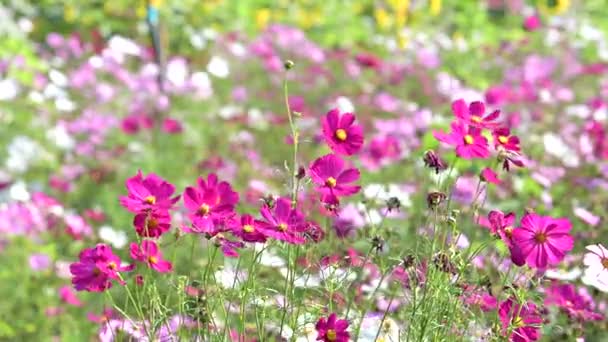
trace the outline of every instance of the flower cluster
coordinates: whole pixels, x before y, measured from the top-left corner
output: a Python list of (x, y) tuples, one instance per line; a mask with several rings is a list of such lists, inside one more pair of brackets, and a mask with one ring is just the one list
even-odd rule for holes
[(452, 109), (455, 119), (451, 124), (451, 130), (447, 133), (439, 131), (433, 132), (434, 137), (438, 140), (449, 145), (455, 146), (457, 156), (464, 159), (485, 159), (491, 156), (488, 138), (492, 138), (492, 144), (502, 160), (504, 170), (509, 170), (511, 164), (521, 167), (524, 165), (520, 155), (520, 142), (518, 137), (511, 134), (510, 129), (497, 121), (500, 115), (500, 111), (496, 110), (486, 115), (486, 108), (484, 103), (480, 101), (474, 101), (468, 105), (463, 99), (458, 99), (452, 103)]

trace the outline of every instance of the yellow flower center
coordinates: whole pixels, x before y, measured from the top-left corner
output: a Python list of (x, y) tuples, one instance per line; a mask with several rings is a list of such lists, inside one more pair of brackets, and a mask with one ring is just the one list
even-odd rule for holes
[(333, 329), (329, 329), (326, 334), (327, 339), (330, 341), (335, 341), (337, 338), (337, 334), (335, 330)]
[(113, 270), (117, 268), (117, 264), (114, 262), (109, 262), (108, 264), (108, 268), (112, 269)]
[(513, 326), (516, 328), (520, 328), (526, 325), (524, 321), (520, 316), (516, 316), (513, 320)]
[(210, 206), (206, 204), (202, 204), (199, 209), (199, 213), (203, 215), (203, 216), (208, 214), (210, 211)]
[(247, 224), (242, 227), (242, 230), (247, 233), (251, 233), (254, 232), (255, 229), (254, 228), (252, 225)]
[(476, 122), (474, 123), (478, 123), (482, 122), (482, 118), (479, 116), (474, 115), (472, 116), (471, 117), (471, 121)]
[(154, 218), (149, 218), (148, 222), (147, 223), (147, 227), (150, 229), (154, 229), (158, 227), (158, 221)]
[(508, 141), (508, 137), (501, 135), (499, 136), (498, 137), (498, 141), (503, 144), (506, 144)]
[(288, 227), (287, 224), (283, 223), (280, 223), (278, 226), (278, 230), (283, 231), (283, 232), (287, 230)]
[(335, 187), (337, 183), (336, 179), (332, 177), (329, 177), (326, 181), (326, 185), (329, 187)]
[(156, 202), (156, 197), (152, 195), (148, 196), (144, 199), (144, 201), (146, 204), (154, 205)]
[(149, 256), (148, 258), (148, 262), (151, 264), (156, 264), (158, 262), (158, 258), (155, 256)]
[(537, 233), (534, 237), (535, 241), (538, 243), (545, 243), (547, 241), (547, 237), (545, 233)]
[(336, 138), (341, 141), (345, 141), (347, 138), (347, 132), (343, 129), (337, 129), (335, 133)]
[(513, 229), (515, 229), (511, 226), (508, 226), (504, 228), (505, 235), (510, 238), (512, 237)]
[(469, 145), (473, 144), (474, 140), (473, 136), (469, 134), (468, 134), (464, 136), (464, 140), (465, 144)]
[(606, 269), (608, 269), (608, 258), (602, 258), (601, 261), (602, 266)]

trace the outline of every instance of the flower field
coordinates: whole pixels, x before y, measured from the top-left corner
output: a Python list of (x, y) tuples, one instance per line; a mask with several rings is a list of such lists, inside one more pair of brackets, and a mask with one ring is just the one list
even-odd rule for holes
[(163, 0), (104, 1), (12, 0), (0, 7), (0, 341), (338, 341), (608, 341), (608, 215), (608, 8), (603, 0), (487, 0), (231, 1)]

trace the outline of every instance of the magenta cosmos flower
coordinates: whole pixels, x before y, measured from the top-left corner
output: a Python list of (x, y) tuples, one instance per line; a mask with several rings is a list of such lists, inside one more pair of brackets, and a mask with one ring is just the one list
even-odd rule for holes
[(214, 236), (212, 240), (215, 245), (220, 248), (224, 256), (229, 257), (238, 257), (239, 255), (237, 249), (245, 247), (243, 241), (236, 241), (230, 240), (225, 237), (223, 233), (219, 233)]
[(513, 262), (520, 266), (526, 263), (531, 267), (544, 269), (548, 266), (553, 266), (562, 261), (566, 253), (573, 248), (574, 241), (569, 232), (571, 228), (571, 223), (565, 218), (554, 218), (547, 216), (541, 216), (534, 213), (527, 213), (521, 220), (521, 226), (513, 230), (512, 237), (513, 246), (511, 250)]
[(128, 179), (125, 184), (129, 195), (120, 197), (120, 203), (128, 210), (134, 213), (137, 213), (148, 210), (168, 210), (172, 208), (175, 203), (179, 200), (180, 196), (171, 197), (175, 190), (174, 186), (153, 173), (143, 177), (141, 170), (134, 176)]
[(540, 331), (539, 327), (543, 320), (539, 314), (535, 304), (529, 301), (526, 305), (522, 305), (514, 303), (513, 299), (510, 298), (500, 304), (499, 309), (499, 317), (502, 324), (502, 330), (504, 335), (511, 331), (509, 338), (511, 342), (524, 342), (535, 341), (540, 338)]
[(325, 317), (321, 317), (316, 324), (317, 336), (317, 341), (332, 342), (348, 342), (350, 335), (347, 329), (349, 325), (348, 321), (342, 319), (338, 320), (336, 314), (332, 313), (327, 319)]
[(594, 304), (591, 296), (590, 296), (584, 291), (577, 291), (575, 285), (571, 284), (561, 284), (553, 283), (546, 291), (545, 305), (554, 305), (558, 307), (563, 311), (571, 318), (582, 321), (596, 321), (603, 320), (604, 316), (594, 310)]
[(360, 186), (348, 185), (358, 180), (360, 176), (359, 170), (354, 168), (344, 170), (344, 162), (341, 158), (334, 154), (329, 154), (315, 160), (310, 167), (310, 175), (313, 181), (317, 186), (316, 191), (321, 193), (323, 203), (335, 204), (339, 204), (339, 197), (348, 196), (355, 194), (360, 190)]
[(516, 152), (520, 152), (520, 141), (518, 137), (511, 135), (509, 128), (498, 128), (492, 132), (494, 139), (495, 148), (503, 147), (506, 150)]
[(457, 121), (451, 122), (451, 131), (447, 134), (443, 132), (435, 131), (433, 133), (434, 137), (439, 141), (456, 147), (456, 154), (463, 159), (482, 158), (486, 158), (490, 156), (487, 139), (482, 135), (480, 129), (473, 127), (467, 127), (464, 123)]
[(184, 203), (189, 212), (189, 217), (193, 224), (192, 231), (199, 233), (206, 233), (213, 236), (219, 232), (221, 227), (227, 219), (235, 215), (234, 209), (239, 200), (239, 195), (234, 191), (229, 183), (224, 181), (219, 182), (217, 176), (213, 173), (208, 175), (207, 180), (200, 178), (198, 180), (198, 187), (186, 187), (184, 194)]
[(489, 183), (496, 184), (500, 184), (501, 180), (499, 179), (497, 175), (491, 168), (487, 167), (481, 171), (480, 176), (481, 180), (482, 180)]
[(133, 243), (130, 244), (130, 254), (133, 259), (145, 263), (149, 267), (160, 273), (166, 273), (172, 271), (172, 264), (162, 258), (162, 254), (157, 245), (154, 241), (148, 240), (143, 240), (140, 245)]
[(171, 219), (170, 215), (168, 211), (150, 211), (148, 212), (143, 212), (136, 215), (133, 222), (136, 231), (139, 236), (144, 237), (151, 237), (153, 238), (158, 237), (170, 230), (171, 226)]
[(350, 155), (356, 154), (362, 148), (364, 141), (362, 126), (353, 124), (355, 120), (354, 114), (350, 113), (344, 113), (341, 115), (338, 109), (333, 109), (327, 113), (325, 117), (322, 120), (322, 128), (325, 139), (330, 148), (337, 154)]
[(301, 213), (296, 209), (291, 208), (291, 199), (282, 197), (278, 199), (272, 209), (266, 205), (261, 208), (260, 213), (264, 219), (258, 228), (265, 236), (293, 244), (302, 244), (306, 241), (302, 234), (306, 229), (306, 224)]
[(513, 226), (516, 218), (515, 214), (511, 212), (512, 213), (505, 214), (498, 210), (492, 210), (488, 215), (488, 220), (490, 224), (490, 229), (491, 233), (498, 236), (509, 247), (513, 246), (511, 240), (514, 228)]
[(262, 242), (262, 243), (266, 241), (266, 236), (261, 232), (259, 228), (264, 226), (264, 222), (254, 219), (252, 215), (241, 215), (240, 219), (234, 219), (229, 222), (229, 226), (233, 235), (241, 239), (246, 242)]
[(82, 250), (79, 256), (80, 261), (70, 264), (70, 271), (73, 276), (72, 283), (76, 290), (80, 291), (84, 290), (92, 292), (102, 292), (112, 286), (112, 280), (116, 280), (120, 283), (125, 284), (118, 272), (128, 271), (132, 270), (134, 266), (122, 266), (121, 261), (118, 256), (114, 255), (110, 247), (104, 244), (99, 244), (93, 248), (89, 248)]
[(464, 124), (479, 128), (493, 128), (498, 124), (494, 121), (500, 116), (500, 111), (497, 110), (486, 116), (484, 116), (485, 112), (485, 106), (483, 102), (477, 101), (472, 102), (467, 106), (466, 102), (462, 99), (458, 99), (452, 103), (452, 111), (456, 118)]

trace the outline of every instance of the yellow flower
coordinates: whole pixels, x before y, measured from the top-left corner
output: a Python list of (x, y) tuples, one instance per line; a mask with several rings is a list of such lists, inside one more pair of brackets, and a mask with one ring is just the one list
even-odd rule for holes
[(151, 6), (157, 8), (158, 8), (162, 5), (163, 1), (164, 0), (149, 0), (150, 7)]
[(146, 15), (147, 10), (145, 1), (140, 1), (138, 5), (135, 10), (135, 13), (138, 18), (144, 18)]
[(408, 34), (402, 33), (401, 32), (397, 35), (397, 39), (398, 47), (401, 49), (405, 49), (409, 43), (409, 37), (406, 35)]
[(558, 15), (564, 13), (569, 8), (570, 4), (570, 0), (538, 0), (538, 7), (541, 12), (548, 15)]
[(385, 30), (389, 29), (392, 24), (392, 20), (387, 12), (384, 8), (377, 8), (374, 10), (374, 14), (377, 24), (381, 30)]
[(430, 12), (432, 16), (436, 16), (440, 14), (442, 6), (442, 1), (440, 0), (430, 0)]
[(407, 22), (409, 6), (410, 6), (410, 1), (408, 0), (390, 0), (389, 2), (395, 12), (396, 20), (395, 25), (396, 23), (397, 28), (401, 28)]
[(271, 15), (271, 11), (270, 10), (266, 8), (262, 8), (262, 9), (257, 10), (255, 15), (256, 17), (256, 25), (259, 30), (263, 30), (268, 24), (270, 20)]
[(300, 9), (298, 12), (298, 16), (297, 20), (301, 28), (307, 29), (311, 27), (320, 23), (322, 18), (319, 9)]
[(64, 19), (68, 22), (72, 22), (76, 19), (77, 15), (77, 12), (75, 7), (70, 5), (66, 5), (64, 8)]

